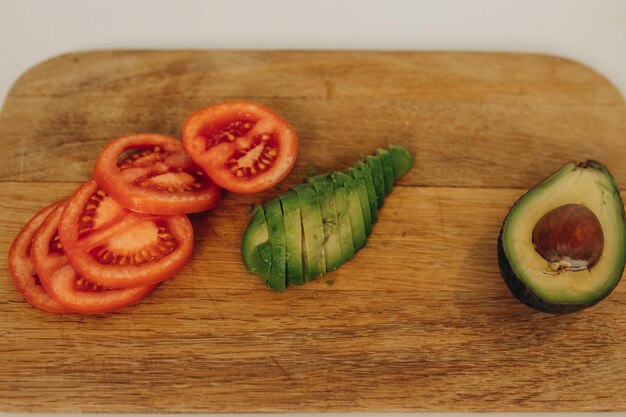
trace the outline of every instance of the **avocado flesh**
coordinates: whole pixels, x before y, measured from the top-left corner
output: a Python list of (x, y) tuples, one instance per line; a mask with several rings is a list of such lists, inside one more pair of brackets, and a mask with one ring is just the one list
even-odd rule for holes
[[(549, 312), (567, 312), (579, 310), (596, 303), (609, 294), (620, 280), (624, 267), (626, 252), (626, 230), (623, 205), (615, 180), (603, 165), (593, 160), (581, 164), (569, 163), (547, 179), (530, 190), (515, 203), (504, 222), (499, 239), (499, 258), (500, 268), (505, 281), (515, 296), (530, 306)], [(584, 205), (596, 215), (604, 233), (604, 247), (601, 258), (592, 268), (579, 271), (561, 271), (557, 273), (550, 268), (550, 263), (538, 254), (532, 241), (533, 230), (538, 221), (551, 210), (569, 203)]]
[(370, 209), (370, 213), (371, 221), (372, 225), (376, 223), (378, 219), (378, 214), (377, 197), (374, 185), (373, 180), (369, 166), (363, 162), (358, 162), (354, 168), (357, 173), (360, 172), (359, 176), (360, 175), (366, 185), (367, 196)]
[(375, 156), (369, 155), (366, 159), (371, 172), (372, 177), (377, 197), (377, 204), (379, 210), (384, 206), (385, 192), (385, 181), (382, 164), (381, 158), (379, 156)]
[(269, 277), (267, 281), (267, 285), (272, 288), (281, 291), (285, 291), (286, 281), (286, 259), (285, 228), (282, 210), (279, 199), (273, 199), (264, 206), (269, 234), (269, 240), (272, 250), (272, 259)]
[(370, 235), (372, 231), (372, 220), (367, 189), (366, 181), (362, 172), (353, 167), (345, 170), (346, 174), (350, 175), (356, 184), (362, 211), (364, 222), (366, 236)]
[(342, 172), (338, 172), (331, 175), (333, 184), (335, 191), (338, 188), (345, 188), (348, 206), (348, 211), (350, 219), (352, 236), (355, 252), (362, 248), (365, 245), (367, 237), (361, 202), (359, 195), (357, 183), (348, 175)]
[(307, 182), (314, 184), (314, 183), (322, 181), (330, 181), (333, 186), (334, 202), (336, 211), (339, 236), (339, 240), (341, 255), (343, 262), (353, 258), (355, 255), (355, 251), (352, 233), (352, 226), (350, 218), (350, 213), (348, 203), (348, 193), (345, 187), (339, 187), (332, 183), (332, 178), (331, 174), (322, 174), (307, 178)]
[(339, 240), (342, 257), (345, 261), (352, 259), (355, 255), (355, 249), (352, 234), (352, 228), (348, 204), (347, 190), (343, 187), (336, 187), (333, 183), (333, 188), (335, 199), (335, 205), (337, 212), (337, 217), (339, 228)]
[(324, 251), (326, 266), (326, 272), (332, 271), (338, 268), (345, 260), (342, 255), (339, 226), (335, 201), (335, 195), (332, 181), (326, 176), (316, 177), (312, 182), (317, 194), (320, 205), (324, 235)]
[(394, 182), (398, 180), (403, 176), (410, 171), (413, 166), (415, 162), (413, 157), (409, 153), (407, 149), (401, 146), (395, 145), (389, 145), (388, 150), (392, 160), (394, 180)]
[(264, 210), (262, 206), (258, 205), (254, 208), (252, 217), (244, 233), (241, 250), (244, 264), (249, 272), (260, 276), (267, 282), (270, 276), (271, 262), (272, 258), (271, 245), (269, 241), (269, 232)]
[(302, 260), (302, 222), (300, 204), (299, 199), (295, 191), (290, 190), (279, 198), (282, 208), (285, 227), (286, 270), (287, 285), (300, 285), (304, 283), (304, 278)]
[(393, 161), (391, 155), (388, 151), (384, 149), (378, 148), (376, 151), (377, 155), (380, 157), (382, 165), (384, 177), (384, 182), (385, 196), (391, 193), (393, 189), (394, 179), (393, 165)]
[(325, 259), (325, 255), (323, 250), (324, 238), (324, 233), (320, 206), (317, 194), (314, 187), (311, 183), (306, 183), (293, 187), (300, 201), (302, 221), (303, 242), (302, 247), (303, 267), (306, 273), (305, 277), (307, 281), (315, 279), (326, 272)]

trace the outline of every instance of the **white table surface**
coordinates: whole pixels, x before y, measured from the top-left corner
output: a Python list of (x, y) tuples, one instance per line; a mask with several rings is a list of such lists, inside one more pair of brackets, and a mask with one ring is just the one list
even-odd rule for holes
[(607, 77), (626, 97), (626, 0), (337, 0), (267, 0), (263, 1), (225, 0), (0, 0), (0, 103), (2, 103), (12, 84), (29, 67), (55, 55), (72, 51), (96, 49), (317, 49), (444, 50), (538, 52), (568, 57), (588, 65)]

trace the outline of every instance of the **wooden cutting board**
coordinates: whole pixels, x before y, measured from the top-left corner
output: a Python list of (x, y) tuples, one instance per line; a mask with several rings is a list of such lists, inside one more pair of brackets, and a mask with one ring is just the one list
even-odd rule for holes
[[(555, 316), (535, 311), (514, 300), (500, 277), (496, 257), (496, 239), (506, 211), (523, 192), (570, 160), (597, 159), (607, 164), (621, 185), (626, 184), (626, 105), (617, 90), (595, 71), (571, 61), (550, 56), (521, 54), (376, 52), (105, 51), (63, 55), (34, 67), (15, 83), (0, 115), (0, 259), (0, 411), (104, 412), (508, 411), (626, 410), (626, 284), (622, 284), (603, 303), (573, 315)], [(196, 108), (230, 99), (253, 99), (274, 108), (293, 124), (300, 137), (300, 154), (295, 169), (279, 190), (251, 196), (226, 194), (220, 206), (210, 212), (191, 216), (195, 229), (195, 255), (187, 267), (141, 303), (113, 314), (92, 317), (51, 315), (35, 310), (22, 300), (6, 272), (6, 255), (14, 235), (38, 208), (68, 196), (89, 177), (98, 152), (110, 139), (132, 132), (156, 132), (178, 136), (185, 116)], [(416, 165), (389, 197), (367, 245), (355, 259), (318, 281), (280, 293), (267, 289), (258, 278), (246, 272), (239, 256), (240, 238), (249, 218), (247, 207), (282, 192), (311, 173), (342, 169), (388, 142), (406, 145), (416, 156)]]

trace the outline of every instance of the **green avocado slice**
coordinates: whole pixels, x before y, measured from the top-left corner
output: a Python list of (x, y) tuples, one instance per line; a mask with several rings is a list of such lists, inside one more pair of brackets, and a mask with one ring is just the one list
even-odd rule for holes
[(407, 149), (401, 146), (397, 145), (389, 145), (388, 150), (391, 156), (392, 161), (394, 178), (394, 182), (398, 181), (404, 175), (409, 172), (414, 165), (415, 162), (413, 157), (409, 153)]
[(352, 235), (355, 252), (362, 248), (365, 244), (367, 238), (361, 203), (359, 195), (357, 183), (352, 178), (352, 177), (342, 172), (338, 172), (331, 175), (334, 189), (336, 193), (339, 188), (344, 188), (346, 192), (351, 228)]
[(271, 288), (281, 291), (285, 291), (286, 281), (286, 254), (285, 231), (285, 226), (283, 218), (283, 214), (279, 198), (274, 198), (264, 205), (269, 234), (269, 240), (272, 250), (272, 260), (270, 270), (269, 278), (267, 282)]
[(303, 237), (302, 252), (303, 262), (306, 280), (309, 281), (321, 276), (326, 272), (324, 248), (324, 234), (321, 211), (318, 196), (312, 183), (305, 183), (297, 186), (294, 189), (300, 201)]
[(362, 172), (354, 168), (350, 168), (345, 171), (346, 174), (350, 175), (356, 184), (362, 211), (363, 215), (366, 236), (370, 235), (372, 231), (372, 220), (367, 189), (366, 181)]
[(356, 172), (360, 172), (360, 175), (366, 185), (367, 194), (370, 210), (371, 221), (372, 225), (376, 223), (378, 219), (377, 196), (370, 169), (368, 165), (361, 161), (354, 165)]
[(385, 194), (385, 180), (381, 158), (377, 156), (370, 155), (366, 157), (367, 163), (371, 171), (371, 174), (374, 185), (377, 198), (377, 204), (379, 210), (384, 206)]
[(289, 190), (280, 198), (285, 226), (286, 269), (286, 273), (287, 285), (300, 285), (304, 283), (304, 277), (302, 259), (302, 221), (300, 205), (300, 201), (295, 191)]
[(326, 176), (319, 176), (313, 178), (311, 182), (316, 191), (320, 205), (324, 235), (324, 251), (326, 266), (326, 273), (337, 269), (345, 261), (341, 252), (339, 224), (332, 181)]
[[(498, 255), (500, 270), (505, 282), (515, 297), (526, 304), (542, 311), (553, 313), (567, 313), (588, 307), (600, 301), (612, 291), (621, 279), (626, 259), (626, 223), (624, 219), (624, 209), (617, 184), (606, 167), (594, 160), (577, 163), (570, 163), (530, 190), (516, 202), (505, 219), (498, 240)], [(577, 224), (583, 217), (577, 214), (583, 212), (598, 221), (587, 222), (581, 238), (569, 240), (568, 234), (578, 232)], [(559, 227), (566, 222), (574, 224), (560, 234), (550, 235), (550, 227)], [(539, 247), (552, 246), (550, 255), (540, 254)], [(556, 222), (555, 213), (566, 213)], [(544, 219), (555, 219), (548, 228)], [(535, 234), (540, 223), (542, 229)], [(601, 236), (599, 245), (596, 236)]]
[(256, 205), (254, 209), (252, 217), (243, 235), (241, 251), (244, 264), (248, 271), (261, 277), (267, 283), (269, 279), (272, 260), (272, 256), (271, 245), (269, 241), (269, 232), (264, 210), (262, 206)]
[[(337, 223), (338, 227), (341, 256), (344, 262), (355, 257), (355, 251), (352, 234), (352, 227), (351, 223), (346, 189), (343, 187), (338, 187), (333, 184), (333, 191), (335, 202), (335, 206), (337, 214)], [(315, 181), (319, 179), (327, 179), (332, 180), (330, 175), (321, 175), (310, 179), (310, 180)]]
[(380, 148), (376, 150), (377, 155), (381, 158), (382, 165), (384, 177), (384, 182), (385, 196), (392, 192), (393, 188), (394, 181), (393, 162), (392, 158), (390, 154), (387, 150)]

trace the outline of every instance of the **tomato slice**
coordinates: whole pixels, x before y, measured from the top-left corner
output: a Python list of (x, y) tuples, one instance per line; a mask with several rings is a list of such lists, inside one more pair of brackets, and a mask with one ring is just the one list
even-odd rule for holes
[(23, 227), (14, 240), (9, 250), (8, 263), (8, 268), (11, 276), (17, 288), (28, 303), (41, 310), (54, 313), (68, 313), (72, 311), (69, 308), (57, 302), (48, 295), (42, 285), (40, 278), (34, 269), (31, 257), (31, 249), (33, 238), (36, 232), (44, 222), (48, 215), (61, 205), (56, 203), (38, 211), (29, 222)]
[(234, 101), (204, 108), (195, 112), (188, 117), (183, 128), (183, 145), (193, 160), (204, 169), (214, 182), (223, 188), (233, 192), (244, 193), (253, 193), (269, 189), (284, 179), (291, 170), (296, 161), (298, 140), (294, 129), (287, 121), (267, 107), (252, 102)]
[(131, 210), (154, 214), (179, 214), (203, 211), (215, 207), (220, 200), (221, 190), (187, 154), (178, 140), (172, 137), (155, 134), (138, 134), (118, 138), (105, 147), (97, 159), (94, 170), (94, 177), (99, 186), (123, 206)]
[(58, 235), (58, 226), (64, 207), (58, 204), (51, 212), (35, 234), (32, 241), (31, 257), (36, 271), (44, 288), (51, 298), (77, 313), (90, 314), (100, 314), (114, 311), (134, 303), (144, 298), (154, 289), (156, 285), (148, 285), (125, 289), (109, 289), (90, 282), (80, 277), (68, 261)]
[(59, 224), (59, 233), (60, 241), (70, 262), (78, 274), (88, 281), (110, 288), (127, 288), (158, 283), (170, 277), (183, 268), (191, 256), (193, 247), (193, 231), (191, 223), (185, 215), (160, 216), (132, 212), (119, 205), (114, 199), (99, 188), (94, 180), (90, 180), (75, 192), (66, 205)]

